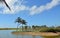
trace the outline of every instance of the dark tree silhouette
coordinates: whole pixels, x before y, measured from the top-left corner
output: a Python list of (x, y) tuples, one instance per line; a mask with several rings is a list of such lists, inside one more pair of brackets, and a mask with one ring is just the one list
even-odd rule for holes
[(16, 32), (17, 30), (18, 32), (18, 27), (20, 24), (22, 19), (19, 17), (18, 17), (15, 22), (17, 22), (18, 23), (17, 28)]
[(24, 20), (21, 20), (22, 28), (22, 32), (23, 30), (23, 25), (28, 25), (25, 23), (28, 23)]
[(22, 32), (23, 30), (23, 25), (26, 25), (27, 22), (21, 18), (19, 17), (18, 17), (15, 22), (19, 23), (18, 24), (17, 28), (18, 30), (18, 27), (21, 23), (22, 25)]

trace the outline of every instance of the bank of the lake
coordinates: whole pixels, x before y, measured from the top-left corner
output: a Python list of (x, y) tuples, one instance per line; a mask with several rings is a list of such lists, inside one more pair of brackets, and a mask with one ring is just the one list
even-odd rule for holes
[(59, 36), (60, 34), (60, 32), (55, 33), (51, 32), (12, 32), (12, 34), (15, 34), (22, 35), (20, 34), (25, 35), (35, 35), (46, 36)]
[(0, 28), (0, 30), (16, 30), (18, 28)]

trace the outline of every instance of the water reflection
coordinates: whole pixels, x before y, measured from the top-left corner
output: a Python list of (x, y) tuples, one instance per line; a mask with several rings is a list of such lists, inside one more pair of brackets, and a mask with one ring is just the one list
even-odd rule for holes
[(34, 38), (35, 38), (35, 35), (31, 36)]
[[(17, 35), (17, 38), (43, 38), (41, 36), (31, 35)], [(19, 37), (20, 36), (22, 37)]]
[[(32, 35), (17, 35), (17, 38), (60, 38), (60, 36), (55, 36), (51, 37), (53, 36), (48, 37), (44, 37)], [(20, 36), (22, 37), (19, 37)]]

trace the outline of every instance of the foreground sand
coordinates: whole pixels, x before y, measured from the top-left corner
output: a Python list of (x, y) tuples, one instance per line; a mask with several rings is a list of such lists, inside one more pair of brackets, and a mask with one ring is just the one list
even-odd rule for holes
[(35, 35), (46, 36), (59, 36), (60, 34), (60, 32), (55, 33), (51, 32), (12, 32), (12, 34), (24, 35)]

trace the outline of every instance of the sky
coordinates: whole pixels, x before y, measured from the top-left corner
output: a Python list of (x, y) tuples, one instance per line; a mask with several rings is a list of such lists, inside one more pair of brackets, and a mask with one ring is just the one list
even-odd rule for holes
[(18, 18), (16, 17), (20, 17), (25, 20), (26, 20), (28, 26), (36, 25), (40, 25), (41, 27), (41, 25), (54, 26), (59, 26), (60, 24), (60, 0), (5, 0), (10, 7), (11, 9), (11, 11), (8, 9), (4, 3), (0, 2), (0, 28), (11, 28), (15, 27), (13, 28), (17, 27), (17, 23), (15, 23), (15, 20)]

